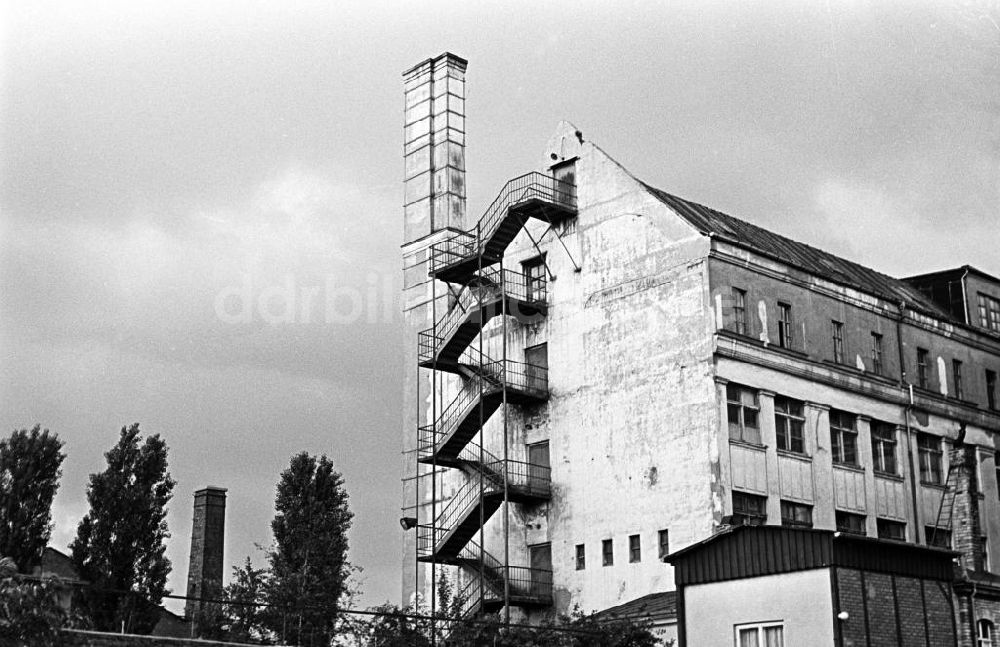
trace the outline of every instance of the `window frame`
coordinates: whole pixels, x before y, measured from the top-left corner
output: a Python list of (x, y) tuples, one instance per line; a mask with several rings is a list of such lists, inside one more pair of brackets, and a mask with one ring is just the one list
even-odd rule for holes
[(995, 626), (993, 622), (985, 618), (980, 618), (976, 623), (976, 647), (994, 647)]
[[(729, 439), (762, 447), (762, 433), (760, 423), (760, 410), (759, 391), (741, 384), (726, 383), (726, 396), (728, 431)], [(754, 426), (747, 426), (748, 411), (752, 411), (755, 422)], [(745, 394), (752, 395), (753, 403), (745, 402), (743, 396)], [(738, 412), (737, 421), (733, 421), (733, 412), (735, 408)], [(739, 435), (734, 436), (734, 423)], [(747, 430), (752, 430), (756, 435), (754, 439), (753, 435)], [(733, 399), (733, 390), (736, 391), (736, 399)]]
[(639, 534), (629, 535), (628, 541), (629, 557), (629, 563), (641, 563), (641, 537)]
[(833, 348), (833, 362), (837, 364), (844, 364), (845, 359), (844, 330), (844, 323), (836, 320), (831, 320)]
[[(731, 496), (733, 516), (744, 518), (750, 521), (758, 521), (762, 524), (766, 522), (767, 518), (767, 497), (765, 496), (732, 489)], [(737, 501), (755, 505), (737, 506)]]
[[(777, 449), (805, 456), (805, 403), (788, 397), (776, 395), (774, 399), (774, 408), (776, 441)], [(793, 407), (798, 407), (798, 412), (793, 411)], [(795, 448), (797, 443), (799, 449)]]
[(986, 368), (985, 375), (987, 398), (987, 408), (992, 411), (998, 410), (997, 387), (997, 372)]
[[(952, 532), (944, 528), (938, 527), (934, 525), (925, 525), (924, 529), (925, 533), (925, 545), (947, 549), (951, 549), (952, 541)], [(939, 537), (944, 537), (946, 541), (936, 541), (932, 543), (931, 538), (937, 539)]]
[(872, 372), (877, 375), (883, 375), (884, 370), (883, 357), (883, 335), (872, 330), (871, 335), (872, 345), (871, 350)]
[(604, 539), (602, 542), (602, 567), (614, 566), (613, 539)]
[(575, 570), (580, 571), (586, 569), (586, 557), (585, 544), (577, 544), (575, 547), (575, 553), (574, 558)]
[[(813, 528), (813, 506), (807, 504), (786, 500), (781, 500), (780, 504), (781, 512), (781, 526), (788, 527)], [(799, 513), (804, 513), (803, 518), (799, 518)]]
[(660, 561), (669, 555), (669, 529), (660, 529), (658, 532), (658, 557)]
[[(545, 260), (546, 256), (545, 252), (524, 260), (521, 263), (522, 272), (525, 278), (526, 301), (543, 301), (547, 300), (547, 270)], [(534, 276), (534, 272), (541, 271), (541, 276)]]
[[(882, 518), (876, 518), (877, 536), (880, 539), (895, 541), (906, 541), (906, 523), (895, 520)], [(898, 537), (896, 532), (887, 532), (891, 530), (894, 531), (899, 530)]]
[(917, 437), (919, 476), (921, 484), (941, 486), (944, 482), (943, 473), (943, 458), (944, 450), (941, 438), (925, 432), (918, 432)]
[(736, 287), (731, 287), (733, 304), (732, 306), (734, 326), (734, 330), (737, 334), (744, 335), (748, 335), (748, 322), (746, 310), (747, 295), (747, 291)]
[[(838, 532), (846, 533), (861, 536), (867, 536), (867, 516), (859, 513), (840, 510), (835, 510), (835, 527)], [(857, 529), (850, 523), (846, 523), (849, 521), (855, 521), (859, 523)]]
[(734, 631), (734, 647), (744, 647), (744, 644), (741, 640), (741, 633), (753, 630), (756, 635), (755, 642), (758, 647), (762, 647), (768, 644), (765, 629), (778, 629), (780, 630), (778, 647), (784, 647), (784, 631), (785, 625), (784, 621), (766, 621), (754, 623), (744, 623), (733, 625)]
[(953, 396), (955, 399), (962, 400), (964, 399), (964, 387), (962, 371), (963, 363), (961, 360), (952, 358), (952, 370)]
[(919, 347), (916, 349), (917, 357), (917, 386), (923, 389), (929, 389), (929, 367), (928, 363), (929, 355), (929, 350)]
[(791, 305), (785, 302), (777, 302), (778, 314), (778, 344), (780, 348), (791, 349), (793, 338), (792, 334)]
[[(829, 412), (829, 419), (831, 450), (834, 465), (843, 465), (860, 468), (858, 446), (858, 436), (857, 415), (844, 411), (832, 409)], [(850, 447), (853, 453), (852, 460), (847, 460), (846, 448)], [(844, 426), (840, 423), (848, 418), (852, 421), (850, 427)], [(835, 416), (838, 420), (835, 425)], [(847, 439), (851, 443), (846, 443)]]
[[(897, 452), (898, 442), (898, 430), (896, 425), (878, 420), (872, 420), (870, 424), (870, 435), (872, 447), (873, 471), (877, 474), (899, 476), (899, 469)], [(891, 457), (891, 470), (887, 464), (886, 457)]]
[(978, 310), (980, 317), (980, 323), (983, 328), (990, 331), (1000, 333), (1000, 300), (990, 295), (978, 291)]

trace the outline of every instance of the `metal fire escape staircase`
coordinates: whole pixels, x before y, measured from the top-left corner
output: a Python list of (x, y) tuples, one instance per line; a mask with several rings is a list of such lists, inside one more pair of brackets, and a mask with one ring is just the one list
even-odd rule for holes
[(551, 222), (576, 214), (575, 186), (540, 173), (530, 173), (508, 182), (472, 232), (459, 232), (431, 247), (430, 276), (461, 287), (449, 310), (436, 320), (433, 327), (418, 334), (418, 362), (421, 367), (458, 374), (464, 381), (457, 395), (430, 424), (418, 428), (418, 462), (462, 470), (469, 478), (431, 522), (418, 527), (417, 558), (421, 561), (459, 566), (470, 576), (460, 595), (465, 602), (463, 614), (495, 611), (507, 603), (520, 606), (546, 606), (552, 603), (551, 571), (503, 564), (472, 539), (505, 501), (532, 504), (548, 500), (551, 494), (549, 467), (499, 458), (472, 441), (503, 403), (530, 404), (548, 399), (547, 369), (506, 359), (495, 360), (470, 345), (494, 316), (510, 315), (529, 319), (547, 314), (547, 288), (544, 278), (537, 279), (498, 266), (508, 245), (531, 217)]

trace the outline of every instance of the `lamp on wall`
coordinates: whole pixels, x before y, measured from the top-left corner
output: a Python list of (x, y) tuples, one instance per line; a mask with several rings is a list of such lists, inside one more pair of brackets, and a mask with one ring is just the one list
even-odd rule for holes
[(399, 519), (400, 525), (405, 532), (417, 526), (417, 517), (403, 517)]

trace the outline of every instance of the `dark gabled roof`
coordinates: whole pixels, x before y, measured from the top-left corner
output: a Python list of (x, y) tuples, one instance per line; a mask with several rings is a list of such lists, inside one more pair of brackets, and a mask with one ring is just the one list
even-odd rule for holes
[(604, 610), (594, 614), (595, 618), (602, 620), (647, 620), (654, 623), (673, 620), (677, 619), (677, 591), (669, 591), (649, 594), (631, 601)]
[(955, 319), (914, 287), (902, 281), (806, 244), (793, 240), (713, 209), (675, 196), (643, 183), (646, 189), (704, 235), (711, 235), (780, 261), (827, 280), (854, 288), (896, 303), (903, 301), (910, 307), (949, 321)]
[(959, 554), (953, 551), (905, 542), (878, 539), (827, 530), (772, 526), (733, 526), (702, 541), (668, 555), (665, 559), (674, 566), (675, 584), (679, 586), (754, 577), (838, 566), (847, 568), (946, 581), (953, 580), (953, 558)]

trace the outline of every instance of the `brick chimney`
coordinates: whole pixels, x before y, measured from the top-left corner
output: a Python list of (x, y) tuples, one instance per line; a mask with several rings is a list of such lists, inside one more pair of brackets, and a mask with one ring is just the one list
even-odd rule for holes
[[(210, 486), (194, 492), (194, 503), (187, 591), (188, 598), (215, 598), (221, 590), (224, 566), (224, 548), (226, 489)], [(188, 599), (185, 606), (185, 618), (194, 622), (201, 605), (198, 601)]]
[(447, 52), (435, 58), (426, 60), (404, 72), (404, 243), (415, 241), (442, 229), (464, 227), (466, 200), (465, 173), (465, 72), (468, 61)]

